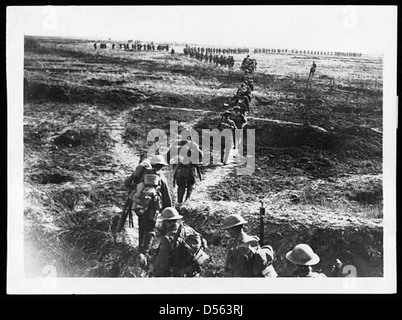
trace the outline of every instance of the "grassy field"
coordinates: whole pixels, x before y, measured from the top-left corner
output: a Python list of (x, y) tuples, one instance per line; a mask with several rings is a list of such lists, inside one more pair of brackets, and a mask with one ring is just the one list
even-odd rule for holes
[[(137, 248), (125, 238), (117, 240), (110, 230), (114, 217), (121, 212), (126, 196), (123, 181), (138, 163), (139, 155), (150, 147), (146, 139), (148, 131), (155, 128), (169, 130), (169, 120), (178, 121), (180, 129), (190, 125), (198, 130), (215, 128), (226, 103), (241, 84), (240, 64), (245, 55), (234, 55), (236, 63), (233, 71), (206, 64), (184, 56), (179, 49), (174, 56), (166, 52), (133, 52), (116, 49), (94, 50), (92, 41), (51, 38), (37, 38), (33, 47), (25, 49), (24, 70), (24, 168), (25, 268), (27, 276), (37, 276), (46, 264), (54, 263), (63, 277), (136, 277), (147, 276), (136, 264)], [(234, 162), (227, 167), (210, 164), (202, 168), (204, 180), (197, 183), (194, 197), (179, 209), (187, 222), (202, 232), (210, 244), (209, 250), (212, 260), (203, 272), (203, 277), (218, 277), (222, 269), (228, 237), (220, 228), (221, 221), (228, 214), (234, 212), (242, 213), (248, 221), (247, 232), (258, 235), (259, 203), (264, 202), (267, 213), (265, 217), (265, 242), (273, 245), (277, 258), (274, 264), (280, 275), (288, 277), (289, 271), (283, 255), (296, 244), (302, 242), (309, 243), (323, 260), (317, 267), (328, 274), (336, 258), (356, 266), (358, 276), (383, 277), (382, 112), (382, 57), (343, 58), (323, 56), (313, 57), (291, 55), (255, 54), (259, 66), (253, 76), (255, 85), (247, 127), (256, 131), (256, 168), (252, 176), (237, 176)], [(310, 90), (305, 90), (309, 67), (314, 59), (318, 67)], [(169, 167), (165, 174), (171, 178)], [(176, 190), (170, 189), (174, 198)]]

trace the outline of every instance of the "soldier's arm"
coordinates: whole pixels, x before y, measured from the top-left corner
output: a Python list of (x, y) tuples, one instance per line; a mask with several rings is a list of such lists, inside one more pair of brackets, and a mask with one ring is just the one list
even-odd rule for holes
[(156, 277), (165, 277), (169, 276), (169, 262), (170, 248), (170, 244), (166, 237), (163, 237), (161, 240), (156, 259), (155, 264), (153, 269), (155, 278)]

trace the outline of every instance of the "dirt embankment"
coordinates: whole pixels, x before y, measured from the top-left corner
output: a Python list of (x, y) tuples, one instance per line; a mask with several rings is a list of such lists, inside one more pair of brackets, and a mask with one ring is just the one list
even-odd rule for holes
[[(204, 66), (192, 60), (160, 53), (140, 55), (106, 51), (99, 55), (90, 52), (91, 44), (78, 44), (78, 50), (50, 50), (26, 54), (24, 97), (24, 165), (26, 269), (29, 276), (37, 276), (43, 266), (54, 260), (60, 275), (106, 277), (144, 276), (135, 261), (137, 250), (129, 241), (117, 241), (110, 229), (121, 211), (126, 195), (122, 182), (138, 162), (138, 155), (149, 148), (146, 137), (149, 130), (159, 128), (168, 132), (170, 120), (178, 121), (180, 129), (190, 124), (198, 130), (216, 128), (223, 105), (235, 91), (241, 80), (241, 74)], [(247, 126), (256, 132), (255, 172), (250, 176), (237, 176), (233, 157), (227, 167), (212, 164), (202, 168), (205, 180), (197, 183), (193, 198), (180, 209), (187, 222), (204, 233), (210, 244), (209, 252), (214, 260), (204, 269), (203, 277), (217, 277), (224, 262), (228, 236), (220, 228), (222, 220), (229, 213), (240, 212), (248, 219), (247, 232), (259, 234), (259, 202), (263, 201), (266, 207), (264, 241), (274, 246), (276, 253), (275, 267), (281, 275), (287, 276), (289, 272), (283, 255), (296, 244), (302, 242), (309, 243), (322, 258), (319, 268), (328, 273), (335, 258), (356, 267), (358, 276), (382, 276), (382, 136), (371, 128), (381, 128), (380, 109), (376, 92), (371, 100), (352, 95), (341, 92), (328, 93), (324, 80), (317, 83), (311, 99), (303, 95), (304, 79), (283, 80), (278, 75), (270, 76), (261, 69), (256, 76), (252, 104), (253, 113)], [(357, 112), (352, 108), (360, 108), (359, 117), (353, 117)], [(374, 113), (362, 111), (368, 105)]]

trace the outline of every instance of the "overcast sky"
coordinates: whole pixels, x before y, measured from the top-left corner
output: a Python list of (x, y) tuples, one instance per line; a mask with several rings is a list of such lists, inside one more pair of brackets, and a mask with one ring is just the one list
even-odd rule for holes
[(35, 35), (83, 37), (129, 40), (127, 39), (161, 42), (170, 41), (228, 46), (237, 46), (275, 48), (352, 51), (367, 53), (381, 53), (383, 46), (389, 45), (390, 35), (396, 32), (396, 7), (384, 6), (50, 6), (31, 7), (9, 7), (10, 13), (18, 13), (14, 16), (25, 35)]

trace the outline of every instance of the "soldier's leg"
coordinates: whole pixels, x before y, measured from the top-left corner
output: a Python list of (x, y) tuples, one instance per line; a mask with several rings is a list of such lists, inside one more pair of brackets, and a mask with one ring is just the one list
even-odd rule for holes
[(181, 177), (177, 177), (176, 181), (178, 186), (178, 188), (177, 199), (178, 203), (182, 203), (186, 188), (186, 182), (185, 178)]
[(222, 162), (227, 165), (229, 157), (231, 148), (232, 148), (233, 141), (232, 139), (232, 135), (228, 135), (226, 136), (227, 142), (227, 148), (225, 143), (224, 145), (224, 155), (223, 160)]
[(225, 144), (224, 142), (225, 141), (221, 142), (221, 149), (220, 147), (221, 151), (220, 149), (221, 157), (221, 162), (224, 162)]
[(143, 238), (142, 245), (140, 249), (140, 252), (144, 254), (149, 254), (150, 249), (152, 245), (154, 239), (156, 235), (156, 229), (155, 224), (156, 226), (156, 221), (144, 217), (144, 233)]
[[(232, 130), (232, 140), (235, 141), (235, 130)], [(234, 143), (232, 147), (234, 149), (236, 149), (236, 143)]]
[(187, 201), (190, 197), (193, 191), (194, 186), (195, 182), (195, 178), (193, 177), (189, 177), (187, 180), (187, 188), (186, 199)]
[(138, 244), (139, 248), (141, 248), (144, 236), (144, 216), (142, 215), (138, 215), (137, 213), (138, 219)]

